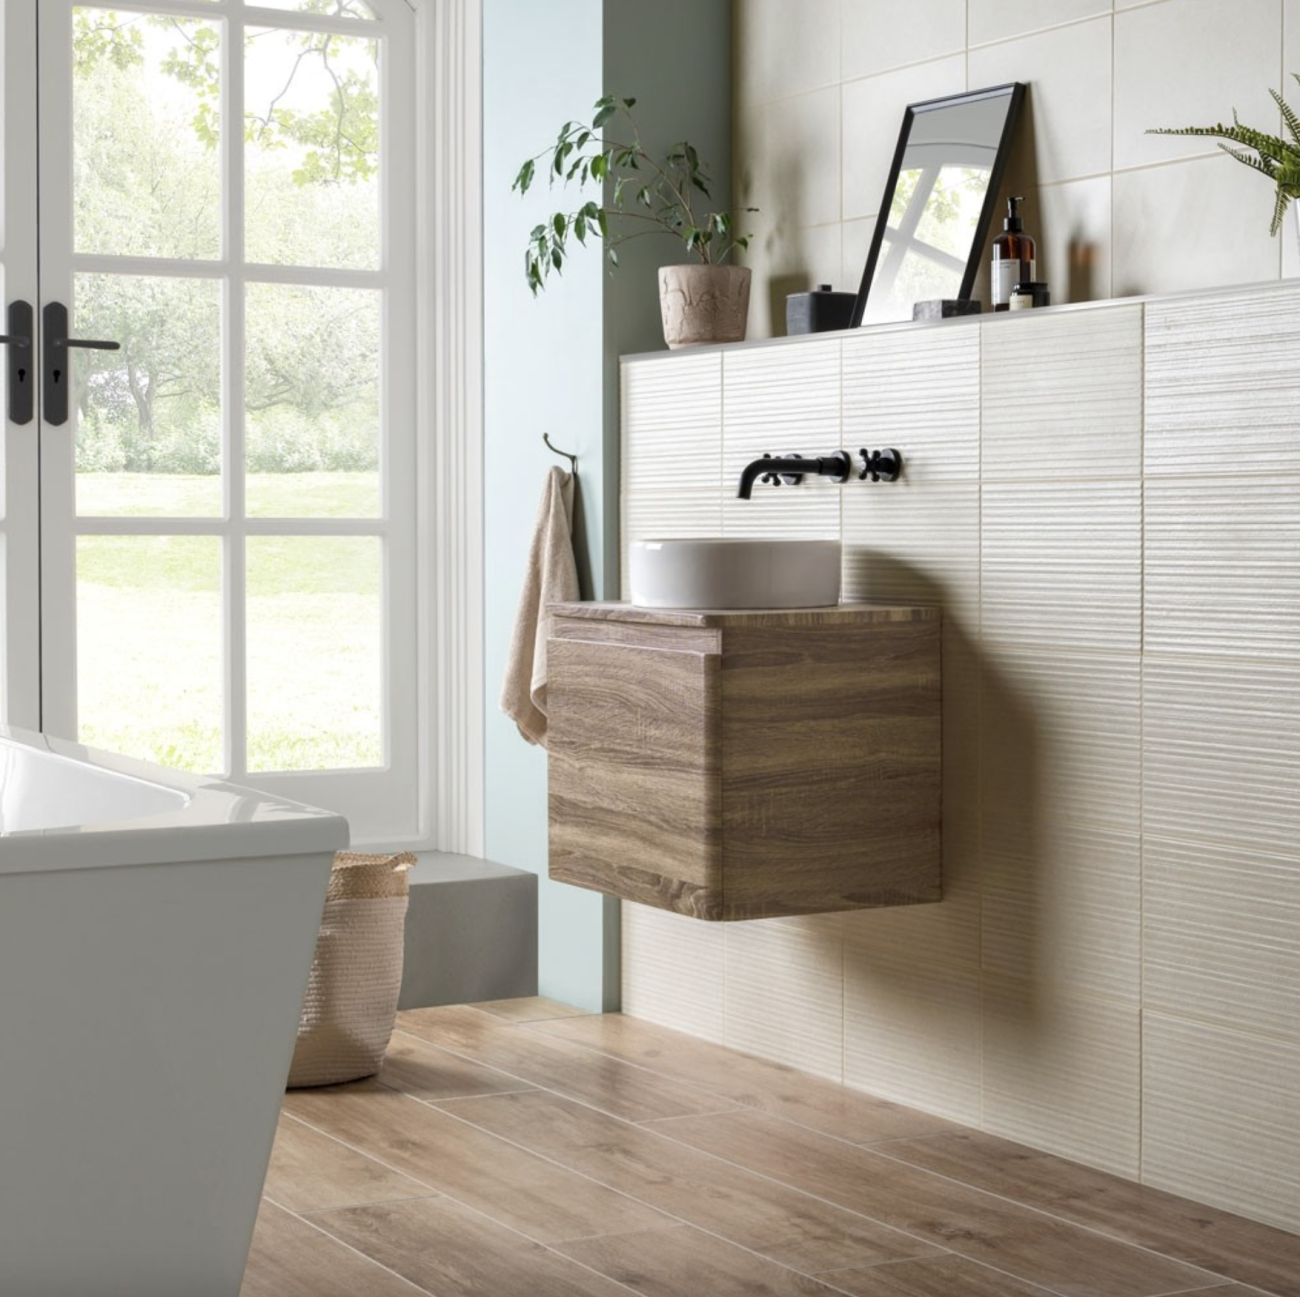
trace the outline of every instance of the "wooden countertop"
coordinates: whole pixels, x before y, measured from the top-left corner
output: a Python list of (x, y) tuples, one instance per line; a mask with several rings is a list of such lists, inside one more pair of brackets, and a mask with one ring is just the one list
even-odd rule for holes
[(623, 602), (561, 602), (548, 605), (548, 611), (558, 617), (699, 628), (722, 628), (732, 626), (818, 626), (842, 624), (909, 622), (937, 622), (942, 618), (939, 608), (882, 603), (845, 603), (831, 607), (728, 610), (646, 608)]

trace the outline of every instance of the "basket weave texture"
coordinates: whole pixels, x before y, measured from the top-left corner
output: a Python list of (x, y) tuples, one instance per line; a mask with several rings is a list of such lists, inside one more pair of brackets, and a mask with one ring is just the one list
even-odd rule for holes
[(402, 977), (404, 926), (409, 890), (407, 870), (417, 862), (411, 853), (375, 856), (341, 851), (335, 857), (288, 1080), (289, 1088), (330, 1085), (372, 1076), (379, 1071), (392, 1033)]

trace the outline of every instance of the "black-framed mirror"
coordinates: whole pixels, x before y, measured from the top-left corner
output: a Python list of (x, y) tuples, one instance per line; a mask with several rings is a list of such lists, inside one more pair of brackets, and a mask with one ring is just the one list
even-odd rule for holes
[(1024, 84), (1015, 82), (968, 93), (911, 104), (906, 110), (850, 325), (854, 326), (912, 319), (914, 302), (936, 299), (969, 299), (986, 243), (1011, 140), (1024, 96)]

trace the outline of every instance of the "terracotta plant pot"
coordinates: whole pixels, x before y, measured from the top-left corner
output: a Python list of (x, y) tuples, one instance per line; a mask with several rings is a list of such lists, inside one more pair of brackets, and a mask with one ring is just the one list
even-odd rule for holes
[(661, 308), (665, 340), (669, 348), (703, 344), (741, 341), (745, 338), (751, 278), (750, 268), (696, 264), (661, 266), (659, 273)]

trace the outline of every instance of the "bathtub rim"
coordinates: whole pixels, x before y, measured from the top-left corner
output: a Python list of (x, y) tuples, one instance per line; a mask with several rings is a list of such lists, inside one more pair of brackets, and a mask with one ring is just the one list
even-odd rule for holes
[(125, 819), (49, 829), (30, 829), (0, 835), (0, 876), (41, 871), (308, 854), (338, 850), (348, 846), (349, 831), (346, 819), (338, 814), (222, 780), (169, 769), (144, 761), (12, 726), (0, 725), (0, 743), (31, 749), (187, 795), (187, 803), (170, 810)]

